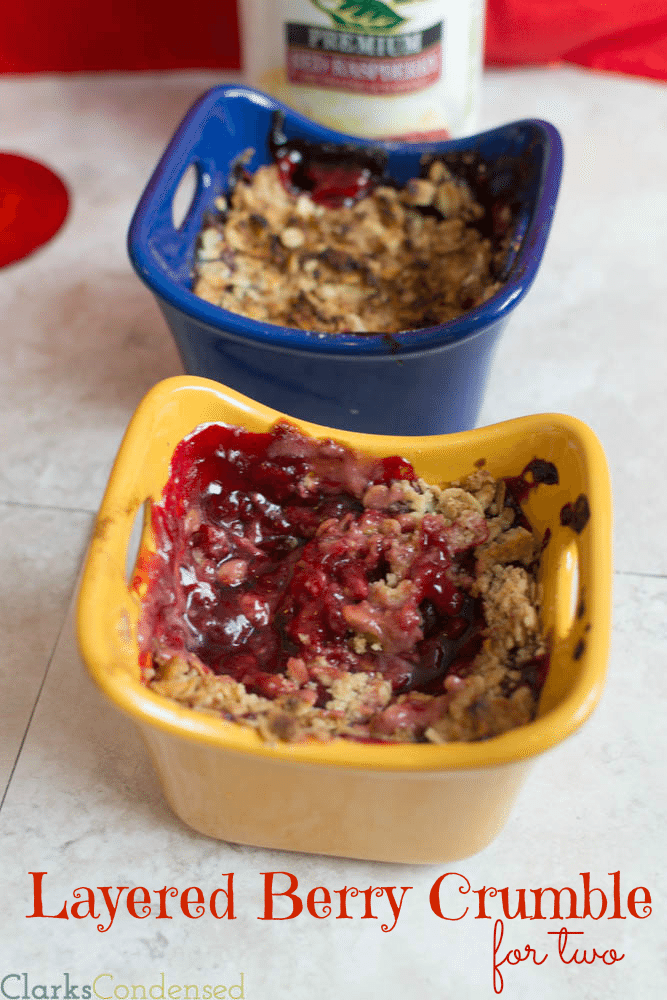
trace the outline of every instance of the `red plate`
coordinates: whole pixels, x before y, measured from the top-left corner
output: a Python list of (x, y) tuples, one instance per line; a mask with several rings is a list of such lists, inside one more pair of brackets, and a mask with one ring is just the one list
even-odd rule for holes
[(64, 183), (45, 165), (16, 154), (0, 153), (0, 267), (6, 266), (27, 256), (50, 240), (61, 227), (67, 215), (69, 206), (69, 195)]

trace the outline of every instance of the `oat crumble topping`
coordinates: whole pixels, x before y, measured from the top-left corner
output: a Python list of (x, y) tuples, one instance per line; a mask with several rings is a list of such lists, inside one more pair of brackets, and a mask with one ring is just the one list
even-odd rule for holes
[(229, 198), (216, 199), (217, 215), (209, 218), (198, 239), (194, 294), (213, 304), (258, 321), (327, 333), (397, 333), (436, 325), (453, 319), (490, 298), (502, 285), (496, 278), (505, 254), (482, 236), (476, 223), (486, 214), (465, 180), (454, 175), (442, 161), (432, 161), (425, 177), (411, 179), (401, 189), (382, 183), (356, 203), (333, 208), (315, 202), (306, 193), (295, 195), (285, 188), (276, 164), (259, 168), (254, 174), (240, 177)]

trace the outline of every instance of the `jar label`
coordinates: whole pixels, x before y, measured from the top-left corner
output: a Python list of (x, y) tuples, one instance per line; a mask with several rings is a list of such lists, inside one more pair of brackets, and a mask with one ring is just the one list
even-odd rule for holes
[[(432, 85), (440, 79), (443, 71), (443, 21), (417, 30), (388, 32), (390, 25), (395, 29), (408, 27), (409, 19), (397, 14), (389, 5), (378, 0), (360, 0), (359, 3), (343, 3), (338, 10), (366, 11), (370, 8), (387, 10), (385, 31), (373, 34), (318, 25), (289, 22), (285, 24), (287, 78), (290, 83), (329, 88), (356, 93), (383, 95), (411, 93)], [(353, 15), (347, 11), (350, 27), (354, 27)], [(389, 22), (391, 13), (395, 19)]]
[(239, 0), (243, 20), (244, 66), (249, 82), (309, 118), (346, 134), (373, 138), (433, 132), (461, 135), (474, 129), (481, 75), (484, 28), (484, 0)]

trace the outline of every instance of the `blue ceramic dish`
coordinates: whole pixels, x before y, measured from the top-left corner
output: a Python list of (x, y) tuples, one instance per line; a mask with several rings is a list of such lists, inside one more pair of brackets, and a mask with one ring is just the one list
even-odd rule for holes
[[(485, 303), (457, 319), (438, 326), (392, 335), (325, 334), (292, 329), (248, 319), (201, 300), (191, 290), (196, 241), (205, 211), (213, 209), (214, 198), (227, 190), (232, 163), (244, 150), (255, 150), (246, 165), (250, 171), (272, 161), (268, 143), (274, 111), (285, 113), (284, 134), (317, 142), (369, 144), (312, 122), (264, 94), (242, 86), (221, 86), (206, 93), (190, 110), (167, 147), (140, 200), (132, 220), (128, 238), (129, 255), (136, 272), (154, 294), (172, 332), (187, 373), (215, 379), (275, 409), (323, 425), (364, 432), (421, 435), (464, 430), (475, 426), (496, 344), (510, 316), (533, 282), (546, 244), (559, 187), (562, 165), (562, 144), (556, 128), (540, 120), (524, 120), (456, 141), (425, 143), (372, 143), (388, 151), (388, 173), (400, 184), (419, 173), (421, 154), (472, 151), (491, 163), (491, 186), (495, 196), (506, 194), (510, 183), (516, 204), (512, 255), (503, 287)], [(196, 167), (196, 189), (183, 223), (177, 228), (172, 220), (174, 196), (189, 166)]]

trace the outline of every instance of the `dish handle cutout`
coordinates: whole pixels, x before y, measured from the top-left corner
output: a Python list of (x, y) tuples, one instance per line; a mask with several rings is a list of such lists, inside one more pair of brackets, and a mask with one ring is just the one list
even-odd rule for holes
[(141, 552), (145, 551), (143, 542), (146, 529), (150, 523), (151, 513), (151, 501), (147, 498), (136, 510), (127, 542), (125, 561), (125, 580), (128, 590), (134, 591), (141, 598), (145, 597), (146, 583), (146, 572), (141, 560)]
[(193, 161), (185, 170), (181, 176), (171, 199), (171, 218), (174, 229), (180, 231), (185, 225), (194, 207), (201, 180), (200, 173), (197, 165)]
[(555, 637), (557, 641), (563, 640), (570, 634), (575, 623), (579, 601), (580, 578), (579, 565), (579, 551), (577, 539), (569, 539), (558, 554), (558, 560), (553, 598), (554, 602), (554, 625)]

